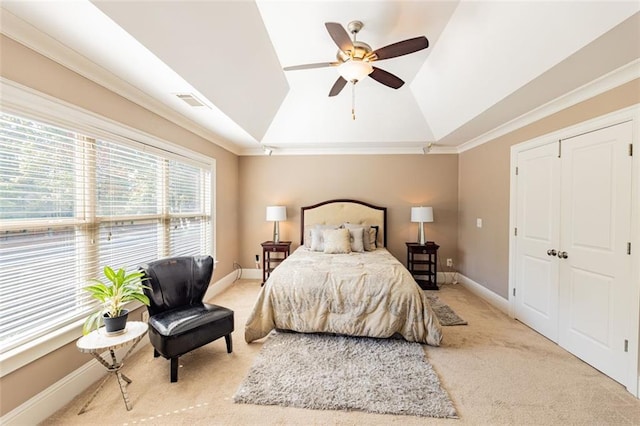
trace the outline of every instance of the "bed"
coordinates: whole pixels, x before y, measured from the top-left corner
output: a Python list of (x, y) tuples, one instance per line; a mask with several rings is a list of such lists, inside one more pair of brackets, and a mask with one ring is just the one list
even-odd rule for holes
[(329, 200), (301, 209), (301, 245), (271, 273), (261, 290), (245, 326), (245, 340), (249, 343), (267, 336), (274, 328), (306, 333), (325, 333), (382, 338), (401, 337), (408, 341), (438, 346), (442, 338), (441, 327), (424, 293), (407, 270), (386, 248), (386, 208), (355, 200)]

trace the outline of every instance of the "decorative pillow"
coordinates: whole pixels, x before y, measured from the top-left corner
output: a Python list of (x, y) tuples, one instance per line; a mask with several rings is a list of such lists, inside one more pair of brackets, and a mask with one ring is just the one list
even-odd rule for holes
[[(309, 239), (308, 237), (309, 244), (309, 248), (314, 251), (324, 251), (324, 238), (323, 231), (337, 229), (339, 225), (318, 225), (320, 224), (309, 227)], [(307, 240), (306, 234), (304, 239)], [(304, 244), (306, 245), (306, 240)]]
[[(370, 227), (367, 225), (356, 224), (348, 223), (343, 223), (342, 227), (349, 229), (355, 229), (362, 228), (363, 230), (363, 249), (366, 251), (371, 251), (372, 249), (370, 243), (370, 236), (369, 238)], [(352, 251), (356, 251), (353, 248), (352, 249)]]
[(342, 228), (341, 229), (329, 230), (324, 230), (324, 253), (334, 254), (343, 253), (351, 253), (351, 247), (349, 230)]
[(350, 244), (352, 252), (364, 252), (364, 240), (363, 236), (364, 234), (364, 230), (363, 226), (358, 228), (348, 228), (350, 236)]
[(370, 250), (375, 250), (378, 246), (378, 231), (379, 227), (377, 226), (371, 226), (369, 230), (369, 236)]
[(324, 237), (323, 233), (324, 231), (320, 229), (313, 228), (312, 230), (311, 228), (311, 236), (310, 241), (311, 239), (310, 249), (314, 251), (324, 251)]
[(308, 248), (311, 248), (312, 237), (311, 233), (312, 233), (313, 226), (305, 226), (304, 229), (304, 246)]

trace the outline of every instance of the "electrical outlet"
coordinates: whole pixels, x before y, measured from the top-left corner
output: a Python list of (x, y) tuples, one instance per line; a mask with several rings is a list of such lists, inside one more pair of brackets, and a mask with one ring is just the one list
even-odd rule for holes
[(447, 258), (446, 261), (447, 268), (448, 267), (452, 267), (453, 265), (453, 260), (451, 258)]
[(141, 320), (144, 322), (148, 322), (149, 318), (149, 312), (147, 310), (143, 310), (141, 316)]

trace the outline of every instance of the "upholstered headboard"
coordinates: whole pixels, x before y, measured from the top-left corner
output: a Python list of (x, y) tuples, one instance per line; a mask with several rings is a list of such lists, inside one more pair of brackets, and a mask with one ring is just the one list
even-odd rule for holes
[(301, 245), (304, 245), (305, 231), (306, 227), (317, 225), (339, 225), (345, 223), (361, 224), (378, 227), (378, 244), (382, 246), (386, 246), (386, 234), (387, 212), (386, 207), (381, 207), (357, 200), (345, 199), (336, 199), (321, 202), (313, 205), (301, 208)]

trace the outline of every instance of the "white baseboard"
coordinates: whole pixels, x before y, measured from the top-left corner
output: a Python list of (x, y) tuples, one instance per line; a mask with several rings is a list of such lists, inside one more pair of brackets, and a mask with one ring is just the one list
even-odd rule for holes
[(437, 275), (437, 284), (441, 284), (456, 283), (459, 281), (458, 276), (459, 274), (455, 271), (447, 271), (445, 272), (438, 272)]
[(233, 272), (217, 281), (212, 285), (210, 285), (205, 294), (203, 300), (208, 301), (217, 295), (222, 293), (233, 285), (237, 278), (237, 272)]
[[(4, 426), (17, 425), (33, 425), (41, 423), (84, 391), (90, 386), (107, 374), (105, 368), (97, 360), (93, 359), (77, 369), (6, 414), (0, 418), (0, 424)], [(231, 286), (235, 280), (235, 272), (215, 282), (206, 292), (204, 300), (208, 300), (221, 293)], [(134, 350), (134, 353), (148, 346), (148, 339), (144, 339)], [(122, 353), (129, 348), (121, 348)], [(118, 356), (124, 355), (118, 350)]]
[(489, 303), (506, 314), (510, 316), (509, 301), (498, 295), (485, 287), (462, 274), (458, 273), (457, 278), (458, 282), (471, 292)]
[(248, 279), (257, 279), (262, 280), (263, 275), (261, 274), (263, 273), (262, 269), (251, 268), (245, 268), (247, 269), (242, 269), (242, 277)]

